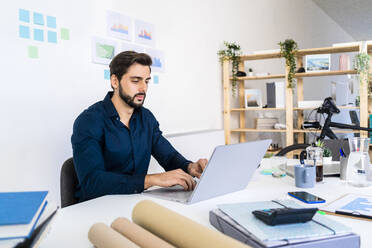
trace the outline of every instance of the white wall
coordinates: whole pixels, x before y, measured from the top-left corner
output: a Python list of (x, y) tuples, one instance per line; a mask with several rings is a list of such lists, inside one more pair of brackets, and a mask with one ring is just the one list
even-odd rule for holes
[[(160, 85), (150, 85), (146, 105), (156, 115), (165, 133), (173, 133), (222, 128), (222, 93), (220, 67), (216, 53), (224, 40), (239, 42), (245, 53), (256, 50), (277, 48), (277, 43), (289, 37), (295, 39), (303, 48), (329, 45), (334, 42), (351, 41), (350, 37), (310, 1), (304, 0), (253, 0), (187, 1), (161, 0), (157, 1), (145, 0), (75, 1), (17, 0), (3, 4), (0, 12), (2, 36), (0, 43), (2, 50), (2, 59), (0, 63), (2, 74), (0, 97), (1, 132), (0, 145), (1, 149), (0, 164), (0, 190), (50, 189), (52, 200), (59, 201), (59, 170), (64, 160), (72, 155), (70, 140), (73, 121), (81, 111), (96, 101), (101, 100), (109, 89), (109, 82), (103, 79), (104, 66), (90, 63), (90, 38), (94, 35), (105, 36), (105, 10), (115, 10), (131, 17), (154, 23), (157, 34), (157, 48), (166, 51), (166, 73), (160, 75)], [(58, 42), (58, 44), (39, 44), (35, 41), (18, 38), (18, 8), (56, 16), (58, 27), (66, 27), (70, 29), (70, 40)], [(27, 45), (39, 45), (39, 59), (28, 59), (27, 54)], [(186, 152), (200, 149), (198, 142), (187, 142), (182, 145)], [(275, 64), (266, 64), (256, 70), (275, 72)], [(211, 141), (211, 147), (219, 142)]]

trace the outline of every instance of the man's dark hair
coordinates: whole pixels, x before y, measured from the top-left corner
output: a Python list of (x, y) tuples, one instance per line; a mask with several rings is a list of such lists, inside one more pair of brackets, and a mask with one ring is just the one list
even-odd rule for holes
[(116, 55), (112, 60), (109, 66), (110, 68), (110, 76), (114, 75), (118, 78), (119, 82), (124, 74), (128, 71), (128, 68), (132, 65), (136, 63), (146, 66), (151, 66), (152, 64), (152, 60), (150, 56), (144, 53), (139, 53), (132, 51), (125, 51)]

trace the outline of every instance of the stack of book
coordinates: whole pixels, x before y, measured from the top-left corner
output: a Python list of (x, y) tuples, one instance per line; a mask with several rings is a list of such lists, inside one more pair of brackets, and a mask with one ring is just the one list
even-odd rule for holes
[(274, 126), (277, 122), (278, 124), (278, 118), (256, 118), (256, 129), (274, 129)]
[(52, 204), (48, 204), (47, 197), (48, 191), (29, 191), (27, 192), (0, 192), (0, 247), (14, 245), (29, 239), (33, 236), (35, 230), (42, 220), (47, 218), (54, 209), (58, 208)]

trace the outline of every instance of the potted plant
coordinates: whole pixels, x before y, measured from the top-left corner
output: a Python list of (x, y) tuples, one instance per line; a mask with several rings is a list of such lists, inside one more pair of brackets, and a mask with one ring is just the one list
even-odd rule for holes
[(353, 62), (354, 66), (357, 71), (359, 75), (359, 80), (361, 85), (364, 81), (369, 83), (370, 79), (370, 72), (369, 74), (370, 66), (370, 57), (367, 53), (363, 52), (361, 52), (355, 56)]
[(324, 142), (323, 142), (319, 140), (318, 142), (317, 140), (316, 146), (317, 146), (323, 149), (323, 164), (331, 164), (332, 162), (332, 153), (330, 149), (326, 146), (325, 146)]
[(254, 69), (250, 68), (248, 70), (248, 76), (253, 76), (253, 70)]
[(278, 43), (280, 47), (280, 55), (284, 57), (286, 61), (286, 65), (289, 67), (288, 78), (288, 83), (287, 87), (293, 89), (295, 86), (294, 77), (296, 69), (296, 65), (295, 54), (298, 50), (298, 46), (296, 42), (292, 39), (287, 39), (283, 42)]
[(237, 85), (237, 74), (240, 61), (241, 49), (239, 45), (234, 42), (229, 43), (229, 42), (224, 41), (224, 43), (225, 49), (223, 49), (219, 50), (217, 54), (219, 55), (220, 61), (221, 63), (225, 60), (231, 61), (232, 63), (232, 90), (233, 96), (235, 96)]

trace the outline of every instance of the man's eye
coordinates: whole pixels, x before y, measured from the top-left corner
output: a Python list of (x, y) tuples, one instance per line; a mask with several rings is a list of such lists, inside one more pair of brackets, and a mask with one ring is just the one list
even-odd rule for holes
[(140, 81), (138, 80), (132, 80), (133, 83), (138, 83)]
[(149, 80), (144, 81), (146, 82), (147, 85), (150, 81), (151, 80)]

